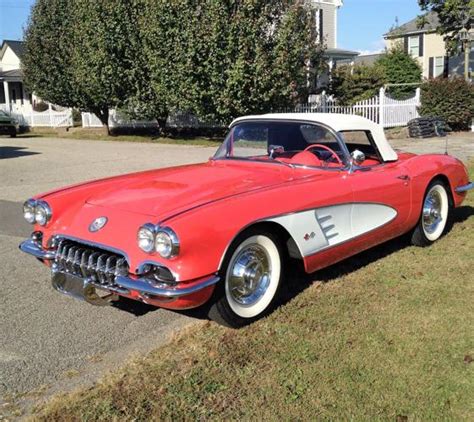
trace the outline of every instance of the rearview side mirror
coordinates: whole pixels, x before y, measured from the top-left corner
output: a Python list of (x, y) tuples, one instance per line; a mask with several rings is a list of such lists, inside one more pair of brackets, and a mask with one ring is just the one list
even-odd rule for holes
[(365, 154), (361, 151), (356, 149), (351, 153), (351, 157), (354, 164), (358, 165), (362, 164), (365, 160), (366, 158)]
[(269, 145), (268, 150), (269, 155), (273, 160), (274, 156), (275, 155), (279, 155), (284, 153), (285, 151), (284, 147), (280, 145)]

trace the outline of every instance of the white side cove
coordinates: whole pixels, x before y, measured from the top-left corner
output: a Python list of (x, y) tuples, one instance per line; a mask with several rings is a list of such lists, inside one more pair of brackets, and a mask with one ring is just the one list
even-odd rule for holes
[(295, 241), (303, 257), (308, 256), (332, 246), (342, 243), (383, 226), (393, 220), (397, 215), (396, 210), (386, 205), (367, 203), (351, 203), (314, 209), (274, 218), (267, 220), (279, 223), (288, 231)]

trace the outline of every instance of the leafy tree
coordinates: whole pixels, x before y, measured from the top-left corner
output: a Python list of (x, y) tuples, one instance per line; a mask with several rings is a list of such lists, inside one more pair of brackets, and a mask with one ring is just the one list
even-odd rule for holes
[[(422, 69), (417, 60), (410, 55), (406, 53), (401, 45), (397, 45), (379, 58), (374, 65), (380, 67), (385, 76), (386, 83), (393, 84), (402, 84), (421, 83), (422, 77)], [(413, 93), (414, 89), (414, 86), (404, 85), (406, 86), (394, 86), (390, 87), (390, 95), (397, 99), (405, 98)]]
[(33, 7), (25, 33), (25, 53), (22, 59), (22, 67), (25, 79), (25, 83), (30, 92), (35, 92), (39, 97), (56, 104), (60, 104), (66, 107), (72, 107), (76, 105), (76, 101), (71, 52), (74, 41), (72, 29), (74, 25), (74, 19), (71, 12), (74, 2), (73, 0), (37, 0)]
[(109, 108), (129, 106), (129, 97), (133, 97), (144, 83), (143, 75), (137, 76), (142, 63), (140, 59), (141, 49), (139, 36), (136, 30), (136, 22), (139, 11), (138, 1), (118, 0), (113, 2), (84, 0), (38, 0), (33, 7), (31, 17), (25, 33), (26, 52), (23, 61), (23, 67), (27, 86), (45, 100), (59, 105), (77, 108), (95, 113), (108, 129)]
[(129, 114), (158, 119), (160, 127), (164, 127), (168, 114), (177, 110), (195, 112), (200, 118), (226, 121), (241, 114), (266, 111), (274, 108), (285, 107), (306, 96), (312, 71), (322, 64), (322, 49), (312, 37), (313, 17), (304, 0), (230, 0), (226, 1), (204, 0), (117, 0), (113, 2), (85, 0), (38, 0), (27, 31), (27, 56), (25, 62), (25, 70), (32, 89), (48, 101), (93, 112), (107, 125), (109, 108), (119, 108), (127, 110)]
[[(453, 51), (458, 44), (457, 39), (459, 33), (462, 28), (471, 29), (473, 23), (474, 9), (474, 0), (417, 0), (422, 10), (427, 11), (432, 11), (436, 13), (439, 19), (440, 24), (437, 30), (439, 34), (443, 35), (449, 50)], [(422, 15), (419, 19), (419, 24), (422, 28), (426, 23), (426, 18)]]
[(452, 79), (440, 78), (431, 79), (425, 82), (421, 87), (421, 106), (419, 109), (419, 113), (424, 116), (442, 117), (454, 130), (468, 130), (474, 116), (474, 85), (464, 80), (464, 78), (457, 77)]
[(344, 65), (337, 68), (333, 74), (330, 91), (341, 104), (346, 105), (351, 105), (359, 101), (369, 99), (378, 94), (380, 87), (386, 83), (386, 76), (382, 68), (378, 66), (358, 65), (353, 67), (349, 65)]
[(146, 57), (151, 69), (151, 84), (155, 91), (155, 109), (163, 121), (171, 110), (191, 110), (201, 118), (225, 121), (242, 114), (261, 112), (290, 105), (299, 97), (303, 97), (307, 94), (308, 62), (313, 64), (312, 68), (318, 68), (322, 61), (322, 49), (314, 45), (314, 39), (310, 39), (311, 14), (303, 2), (241, 0), (224, 2), (188, 0), (175, 0), (172, 7), (165, 1), (149, 1), (140, 26), (144, 32)]
[(75, 39), (72, 50), (72, 63), (74, 80), (76, 92), (76, 107), (94, 112), (108, 129), (109, 109), (121, 107), (128, 104), (128, 98), (134, 94), (136, 89), (136, 74), (137, 62), (141, 48), (136, 27), (138, 10), (130, 0), (115, 0), (114, 2), (85, 0), (75, 0), (72, 12), (74, 17), (74, 26), (73, 31)]

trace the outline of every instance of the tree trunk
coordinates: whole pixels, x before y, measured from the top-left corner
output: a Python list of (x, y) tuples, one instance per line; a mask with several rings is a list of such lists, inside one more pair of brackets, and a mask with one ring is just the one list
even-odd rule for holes
[(168, 116), (162, 116), (157, 118), (159, 134), (160, 136), (164, 136), (166, 133), (166, 124)]
[(96, 112), (95, 113), (102, 123), (106, 132), (106, 134), (110, 136), (111, 135), (110, 131), (109, 122), (109, 109), (107, 108), (103, 108), (105, 109), (101, 109)]

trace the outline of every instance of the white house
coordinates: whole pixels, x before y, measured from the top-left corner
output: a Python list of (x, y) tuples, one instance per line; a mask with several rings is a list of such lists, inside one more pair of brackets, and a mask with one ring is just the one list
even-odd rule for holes
[(336, 67), (339, 62), (344, 63), (351, 63), (360, 54), (357, 52), (339, 48), (338, 43), (338, 11), (343, 5), (343, 0), (310, 0), (315, 8), (318, 39), (326, 44), (325, 56), (327, 60), (329, 68), (329, 74), (318, 77), (318, 87), (324, 87), (329, 83), (330, 77), (330, 72)]
[(25, 88), (23, 81), (23, 74), (21, 70), (21, 58), (23, 54), (23, 41), (3, 40), (0, 50), (0, 108), (6, 110), (10, 111), (21, 108), (26, 109), (30, 109), (35, 98)]

